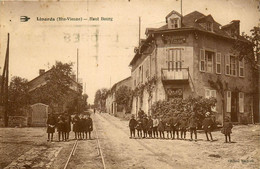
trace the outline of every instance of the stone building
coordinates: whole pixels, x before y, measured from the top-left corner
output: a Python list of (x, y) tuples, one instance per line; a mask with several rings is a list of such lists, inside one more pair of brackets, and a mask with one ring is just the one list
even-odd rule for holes
[[(57, 105), (54, 107), (52, 108), (55, 110), (50, 110), (58, 113), (60, 113), (66, 110), (67, 110), (68, 106), (70, 106), (74, 101), (77, 97), (81, 96), (82, 92), (82, 84), (76, 82), (75, 76), (74, 78), (72, 75), (71, 80), (70, 91), (68, 91), (68, 92), (65, 103), (62, 105)], [(29, 88), (29, 92), (31, 95), (38, 89), (42, 90), (44, 92), (43, 88), (47, 83), (47, 77), (50, 76), (52, 69), (46, 71), (42, 69), (40, 69), (39, 72), (39, 76), (38, 76), (30, 81), (28, 82)], [(31, 103), (33, 104), (42, 102), (40, 101), (36, 102)]]
[(120, 81), (113, 85), (111, 89), (109, 91), (106, 97), (106, 112), (109, 113), (114, 114), (118, 113), (122, 113), (125, 111), (121, 108), (119, 108), (119, 104), (118, 106), (115, 100), (115, 94), (118, 89), (122, 86), (126, 86), (130, 88), (131, 90), (132, 88), (132, 80), (131, 76), (129, 77), (124, 79)]
[[(152, 79), (156, 79), (155, 88), (151, 91), (144, 87), (143, 97), (137, 96), (133, 99), (132, 113), (136, 114), (140, 107), (149, 115), (151, 106), (155, 101), (164, 100), (169, 100), (177, 97), (182, 98), (186, 98), (190, 96), (202, 96), (207, 98), (214, 97), (218, 100), (214, 111), (216, 111), (216, 120), (221, 124), (225, 115), (231, 117), (232, 122), (244, 122), (242, 121), (252, 122), (253, 114), (258, 112), (258, 105), (254, 104), (257, 97), (255, 94), (257, 89), (257, 83), (254, 79), (251, 65), (243, 60), (239, 60), (231, 49), (233, 44), (237, 39), (243, 42), (248, 42), (240, 34), (240, 21), (234, 20), (228, 24), (223, 26), (216, 22), (210, 14), (206, 16), (199, 12), (195, 11), (184, 16), (175, 11), (173, 11), (166, 16), (166, 24), (159, 28), (146, 28), (146, 39), (142, 40), (138, 50), (130, 63), (132, 80), (133, 85), (133, 89), (149, 83)], [(215, 82), (219, 81), (223, 87), (223, 95), (210, 85), (210, 81)]]

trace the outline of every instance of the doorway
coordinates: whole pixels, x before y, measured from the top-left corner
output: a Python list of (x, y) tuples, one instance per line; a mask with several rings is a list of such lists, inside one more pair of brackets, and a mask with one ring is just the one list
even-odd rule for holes
[(238, 101), (238, 92), (231, 92), (231, 121), (234, 122), (238, 122), (238, 106), (239, 108)]

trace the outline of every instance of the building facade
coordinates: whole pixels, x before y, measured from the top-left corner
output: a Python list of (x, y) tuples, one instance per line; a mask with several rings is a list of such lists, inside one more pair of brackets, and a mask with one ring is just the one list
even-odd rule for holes
[[(173, 98), (186, 98), (190, 96), (202, 96), (206, 98), (215, 97), (218, 101), (213, 111), (216, 111), (216, 119), (219, 123), (223, 123), (223, 116), (231, 116), (232, 122), (242, 123), (243, 121), (252, 122), (253, 118), (253, 114), (259, 112), (258, 107), (260, 106), (254, 104), (256, 97), (254, 94), (257, 90), (258, 82), (254, 81), (252, 66), (243, 59), (238, 59), (235, 51), (232, 51), (233, 44), (237, 40), (248, 43), (240, 34), (240, 21), (234, 20), (229, 24), (222, 26), (216, 22), (210, 14), (206, 16), (199, 12), (195, 11), (182, 17), (178, 12), (173, 11), (166, 16), (166, 25), (159, 28), (146, 28), (146, 39), (141, 41), (139, 49), (130, 63), (133, 85), (133, 89), (147, 85), (151, 79), (156, 79), (155, 85), (152, 91), (144, 87), (143, 96), (134, 96), (132, 113), (136, 115), (140, 107), (145, 113), (150, 114), (151, 105), (155, 102), (161, 100), (169, 100)], [(216, 89), (217, 84), (221, 90)]]
[(131, 90), (132, 88), (132, 78), (131, 76), (127, 78), (120, 81), (112, 86), (112, 87), (107, 94), (106, 99), (106, 112), (111, 114), (122, 113), (124, 112), (124, 110), (118, 107), (118, 103), (117, 105), (115, 95), (117, 90), (122, 86), (126, 86), (130, 88)]

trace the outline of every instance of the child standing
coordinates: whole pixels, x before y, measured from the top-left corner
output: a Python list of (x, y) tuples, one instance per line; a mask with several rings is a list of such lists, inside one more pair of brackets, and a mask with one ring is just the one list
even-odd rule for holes
[(142, 119), (142, 126), (143, 134), (143, 138), (146, 138), (147, 136), (147, 127), (148, 121), (147, 116), (145, 113)]
[(148, 120), (147, 127), (149, 138), (152, 138), (153, 125), (153, 121), (151, 117), (152, 116), (148, 116)]
[(73, 130), (75, 134), (75, 138), (73, 139), (78, 139), (79, 126), (79, 122), (80, 120), (78, 114), (75, 114), (75, 115), (72, 121), (73, 125)]
[(172, 119), (172, 123), (171, 121), (172, 125), (171, 123), (173, 135), (173, 139), (175, 139), (175, 132), (178, 140), (179, 138), (179, 121), (178, 117), (174, 116)]
[(58, 136), (58, 141), (61, 141), (62, 138), (62, 141), (65, 141), (64, 134), (64, 130), (65, 126), (64, 119), (62, 115), (61, 114), (58, 118), (57, 126)]
[(49, 115), (48, 113), (47, 126), (48, 140), (46, 141), (51, 141), (49, 140), (53, 141), (53, 134), (55, 131), (55, 119), (52, 113), (50, 113)]
[(158, 116), (154, 116), (153, 120), (152, 118), (153, 122), (153, 132), (154, 138), (158, 138), (158, 131), (157, 127), (158, 129), (159, 119), (156, 117)]
[(86, 140), (87, 138), (87, 133), (89, 135), (89, 139), (91, 139), (91, 133), (93, 130), (93, 122), (91, 116), (90, 118), (90, 114), (87, 114), (87, 120), (86, 118), (87, 122), (86, 123), (87, 125), (86, 132), (87, 130), (86, 135)]
[(141, 137), (142, 139), (142, 122), (141, 118), (138, 118), (137, 121), (136, 129), (137, 129), (138, 138), (140, 138)]
[(225, 143), (229, 142), (228, 141), (228, 139), (230, 144), (231, 142), (231, 135), (232, 131), (231, 131), (233, 127), (233, 126), (228, 117), (225, 117), (225, 122), (224, 122), (222, 130), (221, 131), (223, 135), (224, 133), (225, 137)]
[(195, 113), (193, 113), (189, 120), (189, 124), (190, 134), (190, 139), (193, 140), (193, 134), (194, 132), (195, 140), (196, 142), (197, 140), (197, 123), (198, 121), (195, 115)]
[(135, 129), (137, 122), (135, 119), (134, 115), (133, 114), (129, 122), (130, 134), (130, 138), (136, 137), (135, 136)]
[(181, 118), (180, 125), (181, 135), (181, 139), (184, 139), (185, 141), (186, 137), (186, 133), (187, 125), (187, 120), (185, 116), (182, 120)]
[(210, 136), (211, 141), (213, 141), (212, 134), (211, 134), (213, 123), (212, 119), (210, 117), (210, 112), (208, 112), (204, 115), (206, 116), (202, 123), (202, 128), (203, 128), (206, 135), (207, 141), (210, 141), (208, 137), (208, 133)]
[(170, 118), (166, 120), (165, 126), (165, 130), (167, 133), (167, 139), (169, 139), (169, 137), (172, 138), (172, 131), (171, 122)]
[(164, 135), (164, 124), (162, 120), (162, 117), (161, 119), (160, 117), (158, 126), (157, 130), (159, 131), (160, 137), (160, 138), (164, 139), (165, 138)]

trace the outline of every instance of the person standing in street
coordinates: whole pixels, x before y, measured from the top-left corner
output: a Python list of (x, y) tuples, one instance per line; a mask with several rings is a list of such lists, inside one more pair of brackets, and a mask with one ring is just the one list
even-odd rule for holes
[(142, 138), (142, 126), (143, 128), (142, 124), (142, 120), (139, 116), (137, 120), (137, 125), (136, 126), (138, 138)]
[(46, 141), (53, 141), (53, 133), (55, 133), (55, 123), (56, 123), (54, 115), (51, 113), (49, 113), (48, 116), (47, 122), (47, 126), (48, 140)]
[(152, 118), (153, 122), (153, 132), (154, 138), (158, 138), (158, 130), (157, 130), (159, 123), (159, 118), (158, 120), (157, 116), (154, 116), (153, 120)]
[(65, 140), (67, 141), (69, 138), (69, 134), (71, 130), (71, 118), (69, 114), (68, 113), (68, 112), (63, 113), (66, 115), (64, 116), (65, 122)]
[(187, 121), (186, 117), (183, 117), (180, 121), (180, 127), (181, 135), (181, 139), (184, 139), (185, 141), (186, 137), (187, 125)]
[(79, 121), (80, 121), (79, 117), (77, 113), (75, 113), (75, 115), (72, 121), (73, 125), (73, 131), (75, 134), (75, 139), (74, 137), (75, 140), (78, 139), (79, 125)]
[(188, 121), (189, 125), (190, 133), (190, 139), (192, 142), (193, 138), (193, 134), (194, 132), (195, 140), (196, 142), (197, 140), (197, 134), (198, 120), (196, 117), (194, 111), (189, 119), (189, 123)]
[(145, 113), (142, 119), (142, 126), (143, 134), (143, 138), (146, 138), (147, 136), (147, 126), (148, 128), (147, 124), (148, 126), (148, 121), (147, 116)]
[(87, 127), (86, 132), (87, 130), (86, 135), (86, 140), (87, 138), (87, 134), (89, 137), (90, 140), (91, 138), (91, 133), (93, 130), (93, 121), (91, 117), (90, 118), (90, 114), (87, 114), (87, 123), (86, 121)]
[[(208, 112), (204, 115), (206, 116), (202, 123), (202, 128), (203, 128), (206, 135), (207, 141), (213, 141), (212, 134), (211, 134), (213, 123), (212, 119), (210, 117), (210, 112)], [(211, 140), (209, 140), (208, 134), (209, 135)]]
[(164, 123), (162, 119), (163, 118), (159, 118), (159, 122), (158, 127), (157, 129), (160, 135), (160, 138), (162, 139), (166, 138), (164, 136), (164, 130), (165, 128)]
[(175, 132), (177, 137), (176, 138), (179, 139), (179, 126), (180, 122), (179, 124), (179, 118), (177, 116), (173, 116), (175, 117), (172, 117), (172, 122), (171, 122), (173, 137), (173, 139), (175, 139)]
[(170, 118), (167, 118), (166, 121), (165, 126), (165, 130), (167, 133), (167, 139), (172, 138), (172, 131), (171, 122)]
[(225, 119), (225, 123), (224, 121), (223, 128), (221, 130), (222, 134), (226, 135), (225, 136), (225, 143), (229, 142), (230, 144), (231, 142), (231, 135), (232, 131), (231, 131), (233, 127), (232, 123), (230, 122), (229, 117), (226, 116)]
[(136, 122), (135, 117), (133, 114), (129, 122), (130, 135), (130, 139), (133, 138), (135, 138), (135, 128), (137, 124), (137, 120)]
[(59, 115), (57, 123), (57, 127), (58, 137), (58, 141), (65, 141), (65, 126), (64, 117), (61, 115)]
[(151, 117), (152, 116), (148, 116), (147, 130), (148, 132), (149, 138), (152, 138), (153, 126), (153, 121)]

